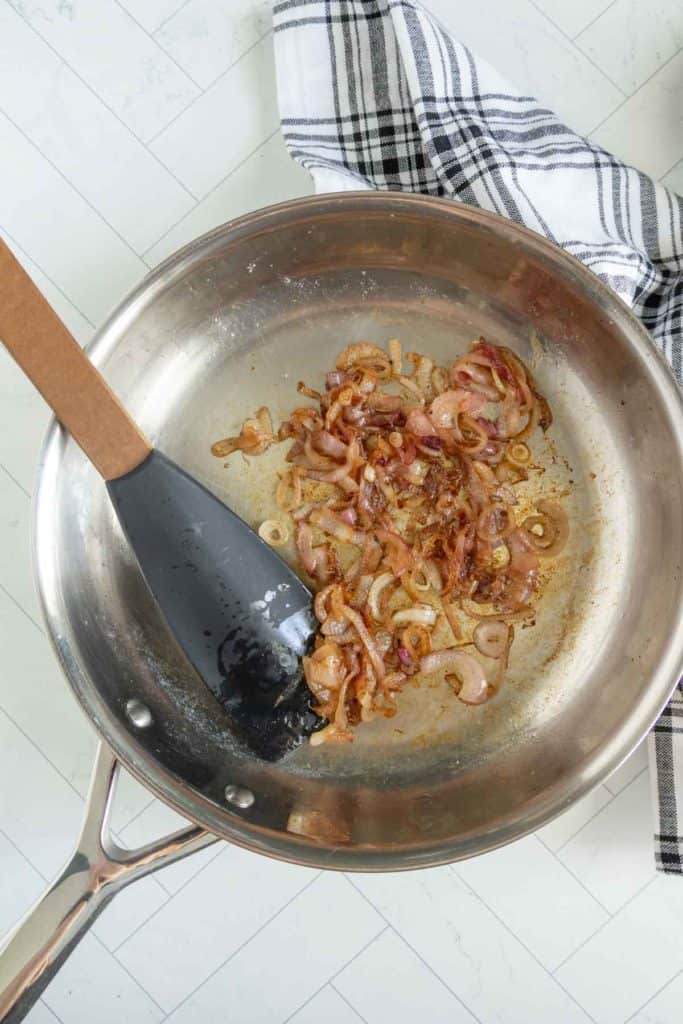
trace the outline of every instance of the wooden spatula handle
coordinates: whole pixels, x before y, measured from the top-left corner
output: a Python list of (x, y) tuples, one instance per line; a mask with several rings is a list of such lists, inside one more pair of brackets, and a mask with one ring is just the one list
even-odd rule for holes
[(117, 479), (140, 465), (151, 451), (151, 446), (67, 329), (5, 244), (0, 239), (0, 339), (105, 480)]

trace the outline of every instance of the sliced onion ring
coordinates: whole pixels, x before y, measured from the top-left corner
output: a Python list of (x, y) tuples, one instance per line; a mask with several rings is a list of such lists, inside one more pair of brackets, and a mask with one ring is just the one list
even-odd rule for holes
[(380, 598), (383, 591), (386, 587), (394, 582), (395, 578), (392, 572), (387, 571), (375, 577), (370, 587), (368, 595), (368, 604), (372, 617), (378, 622), (382, 621), (382, 616), (380, 608)]
[(489, 621), (480, 621), (475, 628), (473, 638), (475, 646), (482, 655), (494, 659), (503, 658), (509, 646), (511, 627), (508, 623), (494, 619)]
[(313, 511), (309, 518), (310, 522), (324, 532), (334, 537), (341, 542), (363, 546), (365, 539), (365, 533), (355, 529), (342, 519), (338, 517), (330, 510), (323, 507)]
[(238, 449), (250, 455), (258, 455), (267, 449), (275, 440), (270, 413), (268, 407), (262, 405), (257, 411), (254, 418), (245, 420), (238, 436), (230, 437), (217, 442), (211, 447), (212, 454), (217, 457), (226, 457)]
[(402, 347), (398, 338), (393, 338), (388, 341), (388, 346), (389, 356), (391, 361), (393, 374), (397, 376), (401, 374), (402, 370)]
[(413, 379), (422, 394), (428, 390), (431, 380), (433, 365), (433, 361), (429, 358), (418, 353), (410, 352), (407, 356), (408, 360), (413, 363), (414, 367)]
[[(337, 689), (342, 685), (344, 670), (344, 660), (339, 646), (333, 641), (326, 641), (315, 650), (311, 656), (302, 658), (305, 675), (308, 683), (329, 689)], [(318, 696), (318, 692), (314, 688), (313, 692)]]
[(328, 606), (332, 593), (336, 588), (333, 583), (322, 588), (314, 597), (314, 611), (317, 618), (320, 623), (324, 623), (328, 617), (329, 613)]
[(518, 441), (508, 446), (505, 455), (506, 459), (509, 463), (517, 468), (524, 468), (529, 464), (531, 457), (531, 452), (526, 444)]
[(358, 342), (349, 345), (341, 351), (336, 361), (336, 366), (338, 370), (348, 370), (360, 362), (375, 361), (385, 362), (387, 358), (386, 353), (378, 346), (372, 343), (366, 342)]
[(392, 620), (395, 625), (412, 624), (427, 626), (432, 626), (436, 623), (437, 614), (436, 610), (430, 605), (420, 604), (396, 611), (392, 616)]
[(423, 567), (419, 569), (408, 574), (405, 582), (409, 583), (413, 590), (420, 592), (428, 592), (431, 588), (431, 584)]
[(440, 572), (438, 567), (434, 561), (430, 559), (425, 559), (422, 565), (423, 572), (433, 590), (437, 593), (441, 593), (443, 589), (443, 584)]
[(481, 704), (488, 698), (488, 685), (485, 673), (483, 668), (476, 658), (459, 648), (448, 648), (427, 655), (421, 659), (420, 668), (423, 673), (427, 674), (438, 671), (457, 674), (462, 684), (457, 696), (465, 704)]
[(289, 539), (289, 529), (283, 524), (275, 520), (266, 520), (260, 526), (258, 530), (259, 537), (272, 547), (280, 547), (285, 545)]
[[(536, 503), (540, 514), (527, 517), (522, 524), (522, 529), (532, 546), (541, 557), (554, 557), (562, 551), (566, 544), (569, 534), (569, 524), (566, 512), (558, 503), (543, 500)], [(533, 531), (536, 526), (541, 526), (543, 532), (539, 535)]]
[(407, 650), (413, 660), (417, 660), (426, 655), (431, 651), (431, 636), (426, 627), (420, 625), (412, 624), (404, 629), (401, 635), (401, 646)]
[(340, 610), (344, 614), (351, 624), (356, 630), (362, 643), (366, 650), (378, 679), (382, 680), (386, 673), (383, 659), (377, 648), (372, 636), (366, 626), (359, 612), (343, 604)]
[(297, 467), (293, 467), (285, 472), (279, 480), (276, 491), (276, 500), (279, 507), (284, 511), (290, 512), (302, 504), (302, 495), (301, 470)]

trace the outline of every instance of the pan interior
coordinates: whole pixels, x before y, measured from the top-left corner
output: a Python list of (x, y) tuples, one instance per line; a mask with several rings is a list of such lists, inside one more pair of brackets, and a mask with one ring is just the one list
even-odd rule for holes
[[(441, 205), (358, 197), (364, 217), (349, 217), (348, 206), (293, 207), (253, 224), (217, 233), (171, 264), (115, 315), (94, 348), (105, 374), (154, 443), (205, 484), (254, 526), (276, 514), (274, 483), (287, 446), (278, 446), (256, 460), (234, 455), (226, 465), (208, 452), (213, 441), (230, 434), (263, 403), (277, 422), (300, 402), (297, 380), (319, 388), (339, 349), (351, 341), (401, 339), (403, 346), (448, 363), (479, 335), (512, 348), (531, 366), (556, 418), (548, 438), (535, 440), (534, 458), (546, 471), (532, 475), (522, 500), (531, 507), (538, 494), (558, 496), (570, 515), (570, 544), (547, 571), (535, 627), (517, 630), (505, 686), (495, 699), (477, 709), (461, 705), (441, 679), (406, 686), (396, 716), (362, 726), (351, 745), (304, 747), (280, 765), (258, 764), (235, 747), (226, 720), (177, 648), (149, 596), (96, 476), (72, 443), (55, 437), (48, 446), (38, 511), (38, 570), (50, 626), (77, 694), (136, 771), (181, 810), (235, 840), (318, 863), (332, 844), (343, 866), (401, 865), (467, 855), (521, 833), (559, 810), (622, 758), (647, 728), (671, 686), (670, 639), (679, 617), (681, 526), (673, 511), (681, 506), (681, 460), (673, 419), (679, 415), (657, 362), (634, 341), (632, 321), (565, 258), (495, 219), (463, 216)], [(249, 812), (228, 812), (222, 798), (229, 782), (250, 787), (257, 799)], [(136, 734), (123, 709), (132, 695), (148, 703), (155, 724)]]

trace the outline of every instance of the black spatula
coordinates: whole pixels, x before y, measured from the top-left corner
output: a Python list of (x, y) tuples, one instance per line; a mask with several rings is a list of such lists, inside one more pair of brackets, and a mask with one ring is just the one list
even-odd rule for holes
[(261, 538), (196, 480), (151, 446), (6, 246), (0, 240), (0, 339), (107, 483), (109, 494), (148, 584), (179, 644), (227, 713), (238, 737), (258, 756), (271, 762), (285, 755), (322, 723), (310, 709), (309, 692), (302, 677), (301, 660), (315, 631), (310, 592), (286, 564)]

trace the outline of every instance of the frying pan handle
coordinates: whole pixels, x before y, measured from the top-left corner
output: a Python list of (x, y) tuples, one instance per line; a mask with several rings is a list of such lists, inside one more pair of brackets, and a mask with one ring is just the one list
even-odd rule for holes
[(104, 743), (100, 743), (92, 776), (81, 834), (75, 852), (60, 874), (13, 932), (0, 953), (0, 1023), (11, 1024), (22, 1020), (92, 923), (116, 892), (137, 879), (215, 842), (217, 838), (199, 827), (190, 827), (133, 851), (125, 850), (116, 844), (109, 833), (108, 824), (118, 766), (115, 757)]
[(138, 467), (150, 453), (151, 446), (93, 365), (4, 242), (0, 238), (0, 338), (10, 353), (105, 480), (116, 479)]

